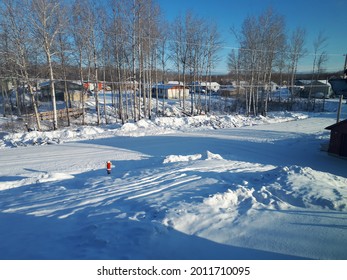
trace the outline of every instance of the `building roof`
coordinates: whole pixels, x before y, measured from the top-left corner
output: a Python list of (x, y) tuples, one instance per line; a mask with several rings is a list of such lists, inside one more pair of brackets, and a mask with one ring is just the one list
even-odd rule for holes
[[(184, 87), (183, 85), (175, 84), (160, 84), (156, 85), (153, 85), (152, 89), (153, 88), (164, 89), (179, 88), (184, 88)], [(187, 87), (185, 87), (185, 88), (189, 88)]]
[(207, 82), (203, 81), (201, 82), (198, 81), (190, 83), (193, 85), (209, 86), (220, 86), (220, 84), (216, 82)]
[[(42, 88), (43, 87), (49, 87), (50, 85), (50, 81), (46, 81), (41, 83), (38, 85)], [(78, 81), (67, 81), (68, 84), (78, 85), (81, 86), (81, 83)], [(54, 80), (54, 84), (60, 83), (64, 83), (66, 81), (62, 80)]]
[(330, 87), (330, 85), (327, 80), (296, 80), (295, 84), (298, 85), (305, 85), (309, 86), (314, 85), (324, 85)]
[(183, 82), (175, 81), (170, 81), (166, 84), (182, 85), (183, 85)]
[(347, 128), (347, 119), (345, 120), (344, 120), (329, 126), (324, 129), (333, 130), (342, 126), (345, 126), (345, 124)]

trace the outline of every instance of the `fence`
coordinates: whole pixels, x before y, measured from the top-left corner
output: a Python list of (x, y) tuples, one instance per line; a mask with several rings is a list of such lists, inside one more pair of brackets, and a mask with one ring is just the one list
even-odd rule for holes
[[(72, 117), (78, 117), (82, 115), (83, 113), (83, 109), (77, 108), (68, 108), (69, 116)], [(40, 120), (52, 120), (53, 118), (53, 111), (46, 111), (44, 112), (39, 112), (39, 116)], [(57, 118), (60, 119), (67, 119), (67, 109), (59, 109), (61, 110), (57, 110)], [(35, 118), (35, 114), (30, 114), (26, 115), (22, 115), (24, 116), (22, 117)]]

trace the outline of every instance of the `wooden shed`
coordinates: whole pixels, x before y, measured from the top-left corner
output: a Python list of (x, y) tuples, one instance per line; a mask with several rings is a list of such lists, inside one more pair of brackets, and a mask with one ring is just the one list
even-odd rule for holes
[(304, 88), (299, 92), (301, 97), (308, 98), (311, 92), (311, 98), (329, 98), (331, 94), (331, 88), (330, 84), (326, 81), (322, 80), (312, 80), (314, 81), (308, 80), (296, 80), (295, 85), (299, 86)]
[(347, 157), (347, 119), (343, 121), (341, 121), (325, 128), (331, 131), (330, 135), (330, 139), (328, 152), (332, 154), (344, 157)]
[[(83, 86), (79, 84), (72, 82), (68, 81), (67, 84), (67, 88), (70, 94), (71, 100), (72, 101), (80, 101), (81, 99), (81, 94), (83, 94)], [(64, 101), (65, 97), (64, 92), (65, 94), (65, 82), (63, 81), (56, 81), (54, 82), (55, 88), (56, 101)], [(51, 97), (50, 96), (50, 82), (48, 81), (40, 84), (41, 92), (41, 99), (43, 100), (47, 99), (48, 101)], [(83, 97), (86, 98), (85, 94)]]

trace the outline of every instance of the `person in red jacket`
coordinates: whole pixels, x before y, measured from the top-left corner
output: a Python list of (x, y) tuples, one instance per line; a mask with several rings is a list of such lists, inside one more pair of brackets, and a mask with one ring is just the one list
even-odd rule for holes
[(112, 163), (109, 161), (108, 160), (106, 164), (107, 174), (111, 174)]

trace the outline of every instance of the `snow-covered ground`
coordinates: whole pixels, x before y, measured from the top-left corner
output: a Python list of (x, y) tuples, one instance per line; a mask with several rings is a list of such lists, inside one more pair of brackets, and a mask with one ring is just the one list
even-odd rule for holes
[[(347, 259), (347, 160), (330, 156), (319, 148), (329, 140), (329, 131), (323, 129), (335, 122), (336, 112), (318, 114), (292, 113), (274, 113), (267, 117), (247, 118), (242, 115), (157, 118), (152, 121), (142, 120), (135, 124), (74, 127), (51, 132), (31, 132), (5, 135), (0, 142), (0, 259), (303, 259)], [(111, 175), (107, 175), (105, 164), (109, 159), (113, 165)], [(344, 103), (343, 116), (347, 118), (347, 109)], [(331, 107), (337, 106), (336, 102), (332, 102)]]

